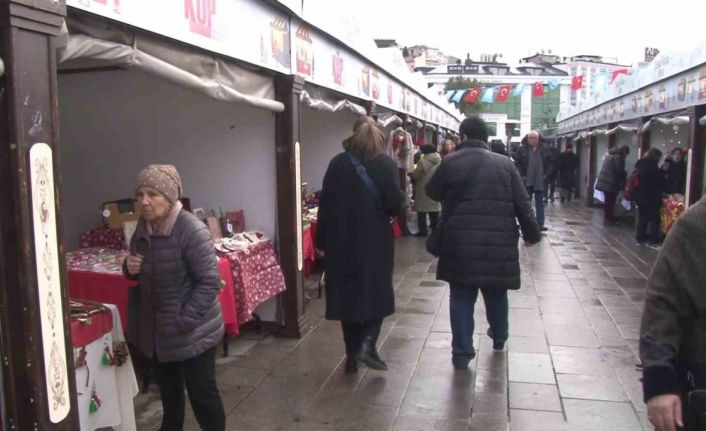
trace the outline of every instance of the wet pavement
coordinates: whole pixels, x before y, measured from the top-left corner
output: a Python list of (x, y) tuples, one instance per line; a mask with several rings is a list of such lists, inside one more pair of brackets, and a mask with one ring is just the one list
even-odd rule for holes
[[(435, 260), (424, 251), (423, 240), (408, 237), (398, 240), (395, 270), (397, 314), (385, 320), (379, 343), (381, 356), (389, 363), (389, 372), (379, 372), (362, 368), (356, 376), (343, 374), (344, 348), (339, 323), (323, 320), (323, 303), (314, 299), (308, 307), (314, 326), (300, 341), (249, 333), (230, 343), (230, 357), (218, 359), (218, 381), (225, 406), (229, 430), (267, 431), (282, 430), (323, 431), (344, 430), (403, 431), (426, 430), (444, 431), (477, 430), (549, 431), (558, 430), (651, 430), (646, 416), (636, 364), (639, 327), (646, 279), (657, 252), (634, 246), (630, 228), (603, 228), (599, 211), (572, 204), (547, 208), (547, 224), (550, 229), (540, 245), (521, 249), (523, 288), (510, 294), (510, 337), (506, 353), (493, 352), (480, 300), (476, 309), (476, 357), (468, 371), (454, 371), (451, 360), (448, 286), (435, 280)], [(161, 413), (157, 390), (153, 387), (151, 393), (137, 397), (136, 408), (140, 430), (157, 430)], [(186, 430), (199, 430), (190, 410), (187, 414)]]

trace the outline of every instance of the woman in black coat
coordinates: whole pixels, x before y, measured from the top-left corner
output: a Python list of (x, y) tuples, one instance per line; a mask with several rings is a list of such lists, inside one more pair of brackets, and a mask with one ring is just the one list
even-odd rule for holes
[(577, 171), (579, 167), (579, 161), (578, 156), (574, 153), (572, 144), (568, 143), (564, 152), (559, 155), (558, 160), (558, 182), (560, 190), (561, 202), (566, 200), (571, 201), (573, 190), (576, 186)]
[(388, 367), (378, 356), (376, 345), (383, 319), (395, 311), (393, 283), (394, 247), (390, 218), (400, 213), (403, 200), (399, 185), (398, 170), (395, 161), (383, 154), (384, 136), (371, 117), (362, 117), (354, 124), (354, 134), (343, 143), (345, 151), (331, 161), (324, 178), (318, 218), (317, 247), (325, 257), (326, 283), (326, 319), (341, 321), (347, 356), (346, 373), (356, 372), (359, 361), (371, 368), (384, 370)]
[(638, 208), (638, 222), (636, 236), (637, 243), (641, 246), (657, 247), (659, 242), (660, 230), (660, 210), (662, 206), (662, 199), (665, 188), (665, 179), (663, 171), (661, 171), (658, 165), (663, 153), (656, 148), (652, 148), (647, 153), (645, 157), (637, 162), (635, 168), (638, 174), (638, 185), (635, 198)]
[(666, 182), (666, 188), (665, 193), (670, 194), (685, 194), (686, 189), (687, 169), (687, 164), (684, 158), (684, 150), (681, 148), (675, 148), (671, 153), (669, 158), (665, 162), (663, 168), (665, 172)]

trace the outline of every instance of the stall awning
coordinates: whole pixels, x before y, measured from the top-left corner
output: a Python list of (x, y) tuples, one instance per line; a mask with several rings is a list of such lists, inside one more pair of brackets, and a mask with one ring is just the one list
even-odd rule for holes
[(704, 117), (700, 118), (699, 123), (700, 125), (705, 126), (706, 126), (706, 114)]
[(684, 125), (689, 124), (690, 120), (689, 116), (677, 116), (672, 118), (662, 117), (655, 117), (646, 122), (640, 129), (638, 133), (643, 134), (650, 130), (651, 126), (654, 124), (660, 124), (668, 126), (680, 125)]
[(284, 111), (284, 105), (274, 99), (274, 85), (272, 77), (250, 70), (233, 61), (212, 55), (202, 50), (124, 26), (94, 17), (80, 15), (67, 18), (68, 34), (64, 34), (65, 38), (57, 53), (60, 71), (77, 70), (111, 67), (130, 67), (152, 74), (220, 101), (240, 103), (276, 112)]
[(367, 115), (367, 111), (364, 107), (353, 102), (347, 99), (336, 100), (332, 100), (327, 97), (321, 92), (311, 89), (307, 91), (302, 91), (301, 98), (302, 104), (312, 109), (321, 110), (331, 112), (349, 111), (358, 115)]
[(392, 127), (396, 126), (400, 126), (404, 124), (404, 120), (398, 116), (394, 113), (384, 113), (378, 115), (378, 123), (381, 127), (386, 128), (392, 126)]

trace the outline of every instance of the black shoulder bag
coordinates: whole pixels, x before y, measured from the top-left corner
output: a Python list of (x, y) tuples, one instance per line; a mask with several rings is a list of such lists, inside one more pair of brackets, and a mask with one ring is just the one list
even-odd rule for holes
[(352, 163), (354, 167), (356, 172), (363, 182), (375, 201), (376, 205), (379, 209), (384, 209), (384, 207), (381, 193), (368, 173), (365, 167), (354, 155), (347, 151), (346, 153)]
[[(479, 168), (471, 171), (462, 183), (454, 191), (455, 195), (453, 199), (449, 199), (447, 207), (442, 209), (442, 216), (437, 229), (433, 230), (427, 239), (425, 246), (427, 251), (435, 257), (440, 257), (443, 239), (444, 226), (450, 218), (454, 209), (463, 193), (469, 188), (473, 181)], [(479, 167), (482, 166), (482, 162), (476, 165)]]

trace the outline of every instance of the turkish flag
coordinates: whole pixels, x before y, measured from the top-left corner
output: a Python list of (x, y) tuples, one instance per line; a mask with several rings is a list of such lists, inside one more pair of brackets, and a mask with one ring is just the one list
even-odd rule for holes
[(571, 87), (572, 91), (579, 91), (583, 86), (583, 82), (584, 76), (582, 75), (580, 76), (574, 76), (572, 79), (572, 85)]
[(621, 69), (618, 69), (613, 71), (612, 73), (611, 84), (619, 75), (624, 74), (629, 74), (629, 70), (625, 68)]
[(498, 102), (502, 103), (506, 102), (509, 96), (512, 89), (512, 85), (504, 85), (502, 86), (501, 86), (499, 91), (496, 97), (496, 102)]
[(474, 88), (469, 91), (468, 92), (463, 99), (465, 102), (472, 103), (476, 103), (478, 100), (480, 92), (480, 88)]
[(533, 96), (536, 97), (542, 97), (544, 94), (544, 83), (542, 82), (536, 82), (533, 86)]

